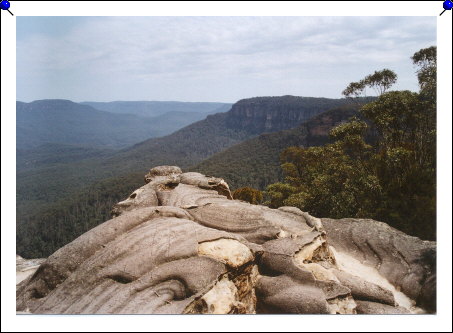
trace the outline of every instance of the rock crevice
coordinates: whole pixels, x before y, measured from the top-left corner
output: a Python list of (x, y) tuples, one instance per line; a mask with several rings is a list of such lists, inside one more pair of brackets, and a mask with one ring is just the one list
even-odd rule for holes
[(194, 313), (219, 314), (286, 313), (309, 314), (402, 313), (435, 312), (435, 243), (408, 236), (380, 222), (371, 220), (349, 219), (337, 220), (316, 218), (293, 207), (270, 208), (233, 200), (227, 183), (222, 179), (191, 172), (183, 173), (179, 167), (162, 166), (151, 169), (145, 177), (145, 185), (112, 208), (112, 219), (87, 232), (46, 259), (36, 271), (17, 286), (16, 311), (29, 311), (33, 313), (76, 314), (111, 314), (115, 313), (170, 314)]

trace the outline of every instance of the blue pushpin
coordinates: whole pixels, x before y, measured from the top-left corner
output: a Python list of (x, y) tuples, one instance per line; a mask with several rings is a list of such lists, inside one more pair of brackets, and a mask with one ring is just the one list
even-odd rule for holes
[(443, 2), (443, 6), (444, 10), (442, 12), (439, 16), (443, 14), (446, 10), (451, 10), (453, 7), (453, 3), (451, 2), (453, 1), (447, 0)]
[(10, 2), (6, 0), (2, 0), (0, 4), (0, 8), (3, 10), (7, 10), (10, 14), (14, 16), (14, 14), (9, 10), (10, 6)]

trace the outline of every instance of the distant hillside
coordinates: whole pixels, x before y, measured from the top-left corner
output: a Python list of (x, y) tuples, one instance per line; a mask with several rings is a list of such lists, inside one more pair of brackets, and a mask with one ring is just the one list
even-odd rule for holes
[[(231, 111), (207, 116), (204, 120), (194, 123), (167, 136), (147, 140), (113, 154), (106, 156), (95, 157), (82, 161), (64, 165), (52, 165), (32, 170), (17, 173), (17, 201), (19, 206), (30, 201), (40, 204), (45, 204), (68, 195), (84, 186), (99, 180), (126, 174), (130, 172), (145, 172), (154, 165), (173, 164), (186, 168), (196, 164), (216, 153), (259, 134), (259, 128), (263, 131), (283, 127), (288, 129), (297, 126), (300, 122), (296, 120), (304, 118), (304, 114), (310, 114), (322, 112), (316, 104), (316, 99), (323, 105), (330, 105), (337, 106), (345, 104), (345, 100), (306, 98), (288, 96), (278, 97), (256, 98), (240, 101), (232, 107)], [(268, 105), (289, 105), (292, 112), (281, 111), (283, 120), (276, 117), (273, 109)], [(268, 115), (274, 115), (275, 126), (266, 126)], [(299, 105), (299, 113), (294, 107), (294, 103)], [(250, 122), (255, 122), (255, 126), (249, 127)], [(255, 110), (251, 114), (248, 110)]]
[(30, 149), (16, 149), (16, 171), (35, 170), (50, 165), (54, 165), (72, 163), (90, 158), (99, 157), (104, 157), (114, 152), (115, 150), (103, 148), (103, 149), (80, 146), (59, 144), (55, 143), (49, 143)]
[[(27, 232), (29, 223), (38, 225), (52, 223), (60, 223), (62, 216), (72, 209), (77, 213), (70, 219), (76, 223), (84, 223), (86, 209), (91, 211), (90, 205), (95, 203), (102, 211), (103, 216), (108, 213), (109, 202), (117, 198), (118, 190), (114, 178), (125, 175), (120, 188), (136, 188), (137, 179), (126, 176), (130, 173), (143, 176), (149, 168), (158, 165), (178, 165), (185, 169), (195, 165), (214, 154), (259, 134), (263, 131), (271, 131), (277, 128), (292, 128), (299, 125), (305, 114), (318, 114), (323, 111), (316, 104), (316, 100), (329, 108), (338, 107), (348, 102), (343, 99), (339, 100), (295, 98), (291, 96), (283, 97), (261, 98), (257, 104), (257, 99), (243, 100), (233, 106), (230, 112), (211, 115), (201, 121), (197, 122), (164, 137), (150, 139), (108, 156), (96, 157), (82, 161), (17, 173), (17, 214), (18, 222), (21, 226), (19, 234)], [(281, 111), (283, 119), (279, 119), (269, 104), (285, 104), (289, 105), (300, 104), (299, 112), (293, 106), (291, 112)], [(104, 192), (100, 193), (92, 188), (101, 184)], [(93, 221), (98, 221), (99, 212), (90, 212), (94, 214)], [(108, 184), (102, 183), (102, 179), (111, 178)], [(78, 232), (68, 234), (69, 238), (77, 236)], [(88, 198), (85, 194), (94, 192), (93, 196)], [(253, 126), (248, 126), (252, 122), (257, 123)], [(126, 181), (135, 182), (132, 186)], [(269, 123), (269, 117), (275, 120)], [(254, 110), (251, 114), (248, 110)]]
[(16, 237), (16, 252), (28, 258), (46, 257), (63, 245), (71, 241), (84, 232), (109, 219), (112, 206), (118, 202), (125, 199), (132, 191), (144, 184), (143, 173), (132, 173), (125, 176), (119, 176), (105, 179), (75, 192), (69, 197), (49, 202), (44, 208), (37, 205), (33, 202), (29, 202), (26, 211), (18, 205), (17, 212)]
[(232, 189), (246, 186), (250, 186), (263, 190), (266, 186), (279, 180), (281, 176), (279, 156), (284, 149), (291, 146), (305, 146), (305, 147), (325, 144), (328, 140), (328, 133), (331, 128), (357, 114), (358, 106), (344, 106), (323, 113), (309, 120), (298, 127), (293, 129), (278, 132), (262, 134), (259, 136), (242, 142), (216, 154), (190, 169), (205, 174), (224, 178)]
[(150, 126), (151, 121), (146, 121), (142, 118), (133, 115), (115, 114), (97, 110), (89, 106), (79, 104), (66, 100), (41, 100), (28, 103), (16, 102), (16, 131), (17, 139), (16, 148), (21, 149), (27, 149), (50, 143), (82, 145), (113, 148), (124, 147), (153, 136)]
[(88, 105), (99, 110), (123, 114), (132, 114), (145, 117), (155, 117), (170, 112), (202, 113), (208, 114), (228, 111), (232, 105), (231, 103), (199, 102), (186, 102), (164, 101), (124, 101), (102, 102), (88, 102), (79, 103), (81, 104)]
[(307, 119), (331, 108), (346, 104), (348, 101), (341, 99), (309, 98), (289, 96), (281, 97), (261, 97), (242, 100), (234, 104), (229, 112), (210, 115), (203, 120), (190, 125), (166, 137), (150, 139), (119, 152), (104, 162), (110, 164), (118, 164), (123, 169), (138, 171), (141, 166), (145, 171), (153, 165), (172, 164), (178, 165), (184, 168), (191, 166), (212, 155), (247, 139), (262, 133), (294, 128)]
[[(168, 135), (193, 123), (197, 122), (206, 118), (206, 117), (212, 113), (206, 112), (191, 112), (175, 111), (171, 111), (163, 114), (152, 117), (152, 125), (158, 133), (162, 133), (163, 134), (158, 136)], [(229, 110), (229, 109), (222, 111), (217, 111), (220, 112), (225, 112)], [(217, 113), (215, 110), (214, 113)]]
[(17, 171), (17, 197), (18, 219), (23, 214), (28, 214), (53, 202), (70, 196), (85, 186), (100, 180), (127, 174), (131, 172), (137, 172), (144, 174), (152, 165), (165, 164), (176, 164), (186, 167), (197, 163), (209, 156), (239, 142), (251, 137), (247, 132), (224, 127), (226, 116), (225, 112), (208, 116), (205, 120), (192, 124), (168, 136), (150, 139), (107, 156), (97, 156), (76, 162), (56, 165), (47, 165), (31, 170)]
[(155, 117), (145, 117), (132, 114), (122, 114), (96, 110), (88, 105), (84, 105), (65, 100), (41, 100), (28, 103), (16, 102), (16, 133), (17, 141), (16, 148), (21, 149), (31, 149), (47, 143), (70, 145), (81, 145), (89, 147), (117, 148), (123, 148), (153, 137), (157, 137), (167, 135), (191, 123), (205, 118), (209, 113), (203, 111), (197, 112), (168, 112)]
[(349, 104), (349, 100), (343, 99), (337, 100), (333, 99), (291, 96), (285, 96), (281, 97), (257, 97), (238, 101), (232, 108), (228, 115), (226, 122), (228, 127), (246, 130), (250, 133), (257, 134), (268, 132), (274, 132), (296, 127), (299, 124), (327, 110), (344, 105)]

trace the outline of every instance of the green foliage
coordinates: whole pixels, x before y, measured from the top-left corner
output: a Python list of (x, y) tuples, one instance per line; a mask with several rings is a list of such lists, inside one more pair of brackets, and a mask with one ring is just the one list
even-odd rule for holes
[(379, 96), (386, 92), (397, 80), (397, 74), (389, 69), (384, 69), (380, 71), (375, 71), (374, 73), (367, 76), (363, 79), (358, 82), (351, 82), (347, 87), (342, 93), (345, 97), (350, 98), (356, 98), (360, 97), (367, 87), (373, 88), (377, 94)]
[[(387, 70), (376, 72), (358, 83), (351, 83), (343, 93), (348, 96), (359, 95), (365, 86), (375, 86), (380, 94), (379, 98), (361, 108), (360, 112), (364, 119), (355, 118), (332, 129), (330, 135), (333, 142), (323, 146), (307, 148), (293, 147), (285, 149), (281, 155), (281, 165), (286, 181), (268, 186), (265, 195), (269, 199), (266, 203), (273, 208), (285, 205), (295, 206), (317, 216), (334, 218), (353, 217), (361, 217), (372, 218), (383, 221), (409, 234), (425, 239), (436, 239), (436, 137), (435, 68), (435, 47), (421, 50), (412, 57), (413, 62), (420, 67), (418, 71), (420, 86), (420, 93), (405, 91), (384, 92), (396, 81), (396, 74)], [(370, 132), (376, 137), (371, 144), (366, 139)]]
[(360, 121), (357, 117), (353, 117), (350, 121), (339, 125), (333, 128), (329, 133), (331, 138), (335, 141), (342, 140), (347, 140), (348, 137), (362, 137), (365, 135), (368, 125), (364, 121)]
[(287, 183), (277, 183), (269, 185), (266, 189), (265, 195), (268, 200), (264, 203), (272, 208), (277, 208), (285, 205), (284, 203), (286, 199), (293, 194), (297, 192), (297, 188)]
[(397, 74), (389, 69), (384, 69), (380, 71), (375, 71), (374, 73), (369, 75), (365, 77), (364, 81), (364, 85), (373, 88), (378, 95), (381, 95), (387, 91), (397, 80)]
[[(367, 212), (371, 210), (376, 203), (373, 198), (379, 193), (380, 187), (376, 178), (368, 174), (368, 165), (362, 160), (370, 154), (371, 147), (364, 142), (363, 138), (359, 138), (354, 135), (355, 127), (364, 125), (353, 124), (350, 128), (354, 129), (350, 134), (332, 144), (328, 144), (324, 146), (307, 148), (293, 147), (286, 149), (281, 156), (283, 169), (285, 176), (285, 184), (278, 183), (269, 186), (266, 193), (270, 198), (269, 206), (273, 207), (286, 206), (294, 206), (317, 216), (337, 218), (348, 216), (365, 217)], [(341, 132), (345, 133), (345, 128), (341, 128)]]
[(71, 145), (57, 144), (48, 143), (32, 149), (16, 149), (16, 169), (18, 172), (36, 170), (44, 167), (68, 164), (91, 158), (100, 157), (105, 157), (114, 154), (115, 150), (97, 148)]
[(234, 199), (242, 200), (248, 202), (252, 204), (258, 204), (262, 202), (263, 198), (262, 192), (256, 189), (254, 189), (250, 187), (244, 187), (236, 190), (232, 194)]
[(436, 82), (437, 74), (437, 48), (433, 46), (428, 48), (422, 49), (415, 53), (411, 58), (414, 65), (418, 67), (417, 71), (417, 75), (419, 83), (420, 89), (420, 93), (424, 99), (428, 100), (432, 104), (436, 102), (436, 98), (437, 94), (436, 92), (437, 80)]
[(413, 161), (421, 168), (430, 168), (434, 167), (435, 160), (436, 126), (436, 109), (435, 105), (429, 105), (420, 94), (415, 93), (408, 91), (395, 91), (384, 94), (377, 100), (364, 106), (361, 110), (362, 114), (373, 123), (380, 136), (379, 149), (383, 151), (395, 148), (404, 148), (413, 152)]
[(430, 46), (432, 47), (422, 49), (416, 52), (411, 58), (412, 62), (422, 68), (424, 68), (434, 66), (436, 65), (437, 53), (437, 47), (433, 46)]
[(111, 218), (110, 212), (114, 204), (126, 198), (130, 193), (143, 184), (143, 174), (131, 174), (123, 177), (116, 177), (99, 182), (86, 189), (76, 192), (72, 197), (59, 200), (41, 209), (22, 211), (19, 206), (17, 213), (20, 218), (16, 226), (16, 250), (19, 255), (26, 258), (46, 257), (85, 232)]
[(364, 80), (357, 82), (351, 82), (345, 89), (342, 93), (345, 97), (350, 98), (357, 98), (361, 96), (366, 87)]

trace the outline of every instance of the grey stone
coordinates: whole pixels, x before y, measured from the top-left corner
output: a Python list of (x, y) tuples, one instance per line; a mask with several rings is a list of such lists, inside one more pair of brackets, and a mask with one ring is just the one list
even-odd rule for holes
[(401, 313), (410, 311), (395, 306), (394, 289), (389, 290), (341, 268), (337, 263), (333, 250), (345, 253), (371, 268), (428, 312), (436, 311), (432, 298), (436, 291), (435, 274), (435, 243), (423, 241), (406, 235), (379, 222), (368, 220), (344, 220), (318, 219), (293, 207), (269, 208), (232, 199), (228, 184), (222, 179), (191, 172), (183, 173), (178, 167), (164, 166), (151, 169), (145, 178), (147, 183), (113, 208), (113, 218), (87, 232), (54, 253), (41, 264), (35, 273), (17, 285), (16, 310), (22, 312), (64, 314), (109, 314), (118, 313), (173, 314), (192, 313), (289, 313), (299, 314), (356, 313)]

